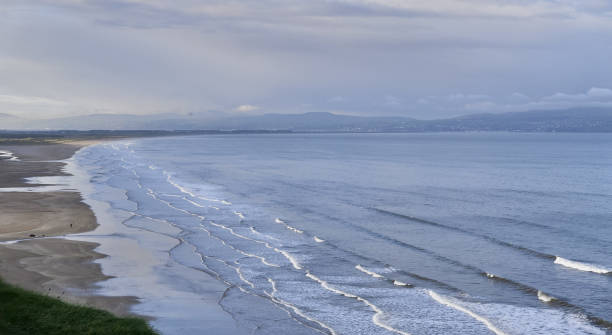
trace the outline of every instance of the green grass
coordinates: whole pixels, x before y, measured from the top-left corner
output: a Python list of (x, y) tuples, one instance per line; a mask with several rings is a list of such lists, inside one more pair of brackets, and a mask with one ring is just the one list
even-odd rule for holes
[(123, 334), (141, 334), (151, 335), (156, 334), (147, 324), (144, 320), (136, 318), (119, 318), (105, 311), (65, 303), (59, 300), (18, 288), (0, 281), (0, 335), (56, 335), (84, 334), (88, 335)]

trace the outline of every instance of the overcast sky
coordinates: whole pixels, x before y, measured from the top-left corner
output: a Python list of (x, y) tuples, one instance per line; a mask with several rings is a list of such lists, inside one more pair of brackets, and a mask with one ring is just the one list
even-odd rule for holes
[(44, 117), (96, 113), (156, 113), (165, 112), (232, 111), (251, 114), (269, 112), (289, 113), (324, 111), (361, 115), (396, 115), (429, 119), (479, 112), (496, 112), (588, 106), (612, 106), (612, 0), (259, 0), (247, 1), (217, 0), (0, 0), (0, 112), (27, 117)]

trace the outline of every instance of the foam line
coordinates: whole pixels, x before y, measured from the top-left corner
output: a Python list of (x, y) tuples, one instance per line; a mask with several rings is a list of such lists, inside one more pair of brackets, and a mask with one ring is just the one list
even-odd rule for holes
[(374, 313), (372, 320), (374, 324), (382, 328), (394, 333), (404, 335), (410, 335), (409, 333), (396, 329), (382, 322), (379, 318), (384, 314), (382, 310), (368, 300), (364, 298), (335, 288), (329, 285), (329, 283), (321, 279), (307, 271), (306, 276), (312, 280), (317, 282), (324, 288), (332, 292), (349, 298), (353, 298), (363, 303), (369, 307)]
[[(280, 267), (280, 265), (274, 264), (267, 261), (266, 258), (261, 256), (245, 252), (233, 246), (226, 243), (222, 240), (224, 244), (245, 256), (259, 259), (263, 264), (268, 266), (275, 267)], [(220, 224), (215, 223), (211, 221), (210, 220), (210, 224), (212, 225), (228, 231), (233, 235), (237, 237), (255, 242), (261, 242), (256, 240), (255, 240), (234, 232), (234, 230), (233, 229)]]
[[(272, 301), (291, 309), (293, 312), (307, 320), (313, 322), (317, 324), (321, 327), (327, 329), (331, 335), (337, 335), (334, 329), (320, 321), (309, 317), (303, 313), (300, 309), (293, 305), (275, 296), (277, 291), (276, 284), (271, 278), (267, 278), (268, 282), (272, 285), (272, 292), (270, 293), (264, 291), (265, 294), (269, 296)], [(309, 327), (315, 330), (322, 333), (319, 329)]]
[(365, 273), (375, 278), (384, 278), (383, 276), (375, 272), (369, 270), (365, 268), (360, 265), (356, 265), (355, 268), (360, 271)]
[(301, 234), (305, 233), (303, 231), (293, 227), (289, 225), (285, 222), (279, 218), (276, 218), (275, 221), (275, 223), (283, 225), (288, 229), (295, 232), (296, 233)]
[(292, 265), (296, 270), (300, 270), (303, 269), (300, 263), (292, 256), (286, 251), (279, 249), (275, 247), (273, 250), (281, 254), (286, 258), (289, 260)]
[[(263, 244), (266, 248), (271, 249), (280, 254), (284, 256), (292, 265), (296, 270), (301, 270), (302, 268), (301, 264), (288, 252), (272, 246), (268, 243), (263, 241), (256, 240), (237, 233), (231, 228), (215, 223), (211, 221), (210, 224), (229, 231), (233, 235), (240, 238), (258, 243)], [(258, 258), (266, 265), (277, 267), (280, 265), (269, 263), (263, 257), (254, 255), (252, 255)], [(245, 255), (245, 253), (240, 251), (234, 247), (229, 245), (223, 240), (218, 238), (219, 237), (213, 236), (218, 239), (225, 245)], [(212, 236), (210, 232), (204, 228), (201, 223), (201, 229), (207, 231), (210, 236)]]
[(182, 199), (188, 202), (197, 207), (203, 208), (207, 206), (204, 206), (198, 203), (188, 199), (187, 197), (182, 197)]
[(164, 170), (163, 174), (167, 176), (166, 177), (167, 182), (176, 188), (181, 192), (195, 198), (207, 201), (216, 202), (222, 203), (226, 205), (231, 205), (231, 202), (224, 200), (214, 199), (196, 195), (191, 191), (177, 183), (172, 179), (172, 175), (168, 172)]
[(427, 290), (430, 297), (439, 303), (462, 312), (468, 315), (482, 323), (491, 331), (498, 335), (509, 335), (504, 332), (491, 323), (489, 320), (479, 315), (460, 305), (453, 302), (447, 298), (440, 295), (431, 290)]
[(580, 262), (570, 260), (557, 256), (554, 261), (555, 264), (561, 265), (565, 267), (587, 272), (591, 272), (601, 274), (608, 274), (612, 273), (612, 269), (605, 268), (598, 265)]
[(0, 159), (3, 159), (1, 158), (11, 161), (19, 161), (19, 158), (12, 153), (13, 152), (2, 150), (0, 150)]
[(539, 290), (538, 289), (537, 296), (540, 301), (547, 302), (545, 303), (552, 302), (553, 300), (557, 300), (555, 298), (546, 294)]

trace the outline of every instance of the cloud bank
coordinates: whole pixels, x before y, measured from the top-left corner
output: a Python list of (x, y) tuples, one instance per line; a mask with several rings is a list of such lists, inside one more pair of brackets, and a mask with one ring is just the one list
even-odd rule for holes
[(397, 115), (421, 118), (447, 117), (473, 112), (497, 112), (538, 108), (563, 108), (581, 105), (608, 106), (612, 81), (612, 47), (612, 2), (604, 0), (437, 0), (423, 1), (401, 0), (262, 0), (258, 1), (216, 0), (205, 1), (187, 0), (5, 0), (0, 5), (0, 102), (0, 113), (39, 117), (96, 113), (138, 113), (225, 111), (275, 112), (333, 111), (361, 115)]

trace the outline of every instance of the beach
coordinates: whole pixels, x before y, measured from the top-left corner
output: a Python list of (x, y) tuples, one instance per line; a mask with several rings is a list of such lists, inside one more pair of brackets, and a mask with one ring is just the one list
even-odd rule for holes
[[(151, 327), (163, 334), (199, 334), (203, 329), (216, 334), (241, 334), (246, 333), (220, 303), (229, 287), (209, 273), (176, 262), (169, 257), (169, 250), (183, 245), (179, 238), (151, 233), (147, 227), (135, 228), (125, 222), (141, 217), (129, 211), (116, 212), (108, 206), (113, 202), (99, 201), (97, 191), (91, 184), (93, 174), (89, 167), (81, 166), (76, 152), (88, 146), (98, 144), (109, 148), (124, 145), (112, 138), (101, 140), (91, 139), (65, 140), (43, 143), (24, 141), (19, 144), (0, 144), (0, 278), (7, 283), (71, 303), (105, 310), (117, 316), (134, 316), (146, 319)], [(122, 202), (125, 195), (110, 191), (111, 198)], [(186, 281), (192, 282), (187, 288), (181, 285)], [(175, 272), (183, 275), (175, 278)]]
[[(90, 208), (82, 202), (81, 194), (75, 191), (41, 192), (31, 191), (17, 192), (0, 192), (0, 274), (0, 278), (7, 282), (26, 289), (56, 297), (64, 301), (103, 309), (118, 315), (128, 315), (130, 307), (137, 300), (133, 297), (107, 297), (95, 294), (96, 283), (109, 278), (102, 273), (100, 265), (93, 261), (105, 256), (94, 250), (99, 244), (51, 237), (90, 231), (97, 227), (96, 219)], [(77, 150), (93, 142), (73, 142), (75, 143), (25, 144), (0, 144), (0, 150), (11, 153), (11, 158), (0, 160), (0, 188), (10, 188), (14, 190), (36, 186), (28, 183), (25, 178), (59, 176), (67, 175), (62, 169), (66, 163), (60, 161), (71, 157)], [(10, 245), (6, 242), (24, 240)]]

